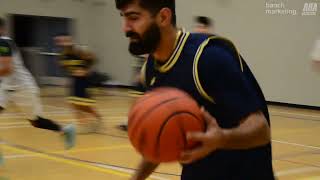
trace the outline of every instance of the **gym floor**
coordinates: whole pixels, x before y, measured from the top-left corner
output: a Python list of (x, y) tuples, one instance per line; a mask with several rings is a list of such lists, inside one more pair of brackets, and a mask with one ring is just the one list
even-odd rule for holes
[[(129, 179), (140, 159), (139, 155), (132, 148), (125, 132), (118, 130), (116, 126), (126, 121), (127, 112), (135, 98), (128, 96), (127, 91), (112, 89), (102, 93), (95, 97), (97, 100), (97, 108), (104, 117), (103, 121), (104, 131), (97, 134), (82, 134), (77, 136), (77, 142), (76, 147), (70, 150), (64, 150), (62, 138), (59, 134), (31, 127), (28, 122), (24, 120), (24, 114), (20, 112), (18, 108), (12, 105), (0, 117), (0, 136), (2, 140), (2, 151), (5, 157), (5, 165), (0, 168), (0, 180), (68, 180), (72, 179), (83, 180), (114, 180)], [(320, 111), (303, 109), (281, 107), (277, 106), (269, 106), (271, 117), (272, 129), (273, 163), (276, 175), (281, 180), (290, 180), (294, 179), (307, 180), (320, 179)], [(63, 95), (63, 90), (55, 88), (47, 88), (42, 90), (42, 99), (44, 106), (45, 116), (63, 124), (75, 122), (74, 116)], [(176, 180), (180, 179), (181, 167), (176, 163), (170, 164), (162, 164), (150, 178), (157, 180)]]

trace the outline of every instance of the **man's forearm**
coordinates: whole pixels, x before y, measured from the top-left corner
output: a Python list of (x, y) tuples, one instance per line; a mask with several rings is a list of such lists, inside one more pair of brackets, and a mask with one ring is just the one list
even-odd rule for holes
[(157, 168), (158, 164), (156, 164), (149, 162), (144, 159), (140, 162), (138, 169), (135, 173), (131, 179), (132, 180), (144, 180)]
[(261, 112), (257, 112), (250, 115), (245, 119), (242, 122), (238, 127), (230, 129), (224, 129), (223, 132), (224, 136), (224, 140), (222, 145), (223, 149), (247, 149), (256, 147), (264, 145), (270, 142), (271, 139), (270, 134), (270, 128), (264, 116)]

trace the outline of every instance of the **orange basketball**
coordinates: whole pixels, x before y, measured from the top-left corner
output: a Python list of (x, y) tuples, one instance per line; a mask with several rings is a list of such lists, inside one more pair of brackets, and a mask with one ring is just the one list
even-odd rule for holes
[(169, 88), (161, 88), (155, 89), (147, 93), (142, 97), (137, 100), (130, 110), (128, 118), (128, 132), (130, 141), (135, 148), (143, 157), (152, 162), (158, 163), (163, 162), (177, 161), (179, 158), (182, 151), (188, 149), (195, 147), (198, 143), (194, 142), (190, 142), (186, 140), (186, 136), (187, 132), (196, 132), (205, 130), (205, 124), (199, 107), (196, 101), (186, 93), (180, 90), (173, 88)]

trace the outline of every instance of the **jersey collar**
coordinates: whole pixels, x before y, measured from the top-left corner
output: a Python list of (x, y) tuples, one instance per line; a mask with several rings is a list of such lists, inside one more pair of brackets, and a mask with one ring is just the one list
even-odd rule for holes
[(189, 32), (186, 32), (182, 29), (177, 32), (177, 35), (175, 43), (175, 48), (168, 61), (164, 64), (160, 66), (155, 61), (156, 68), (162, 73), (164, 73), (168, 71), (172, 68), (179, 58), (181, 53), (188, 38), (190, 34)]

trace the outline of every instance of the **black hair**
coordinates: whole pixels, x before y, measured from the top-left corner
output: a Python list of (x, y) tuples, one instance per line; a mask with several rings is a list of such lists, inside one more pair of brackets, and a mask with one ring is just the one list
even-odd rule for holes
[(197, 16), (195, 19), (196, 22), (200, 24), (202, 24), (206, 26), (211, 26), (212, 24), (212, 22), (210, 18), (205, 16)]
[(70, 36), (72, 35), (68, 32), (58, 32), (60, 33), (56, 33), (55, 36), (55, 37), (58, 36)]
[[(176, 19), (175, 4), (175, 0), (136, 0), (138, 1), (140, 6), (145, 9), (147, 10), (154, 15), (158, 13), (162, 8), (169, 8), (172, 12), (172, 19), (171, 23), (175, 26), (176, 26)], [(133, 2), (135, 0), (115, 0), (117, 10), (122, 8), (126, 5)]]

